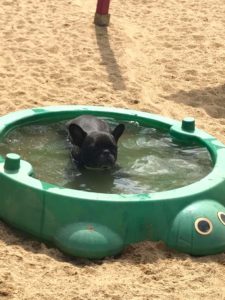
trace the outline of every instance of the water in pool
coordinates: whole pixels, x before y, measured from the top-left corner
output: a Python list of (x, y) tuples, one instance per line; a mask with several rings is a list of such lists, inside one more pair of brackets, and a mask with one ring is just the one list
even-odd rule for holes
[[(208, 174), (212, 168), (212, 164), (208, 151), (204, 148), (197, 145), (187, 146), (174, 143), (168, 133), (152, 128), (145, 128), (133, 122), (125, 122), (126, 129), (119, 141), (117, 167), (109, 171), (78, 170), (72, 161), (70, 155), (71, 144), (68, 140), (64, 122), (61, 122), (48, 125), (32, 125), (19, 128), (8, 134), (0, 144), (0, 154), (4, 155), (10, 152), (19, 153), (23, 159), (29, 161), (32, 165), (34, 169), (34, 176), (39, 179), (63, 187), (102, 193), (145, 193), (169, 190), (187, 185), (199, 180)], [(115, 121), (107, 119), (113, 129), (116, 125)]]

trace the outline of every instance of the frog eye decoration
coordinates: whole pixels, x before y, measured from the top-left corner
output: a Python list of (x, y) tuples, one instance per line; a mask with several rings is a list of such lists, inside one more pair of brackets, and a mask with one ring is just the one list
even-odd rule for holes
[[(209, 219), (205, 218), (198, 218), (195, 222), (195, 228), (198, 233), (202, 235), (208, 235), (212, 232), (213, 228), (212, 222)], [(224, 226), (225, 224), (225, 213), (224, 215)]]
[(225, 225), (225, 213), (223, 212), (218, 212), (218, 217), (222, 224)]

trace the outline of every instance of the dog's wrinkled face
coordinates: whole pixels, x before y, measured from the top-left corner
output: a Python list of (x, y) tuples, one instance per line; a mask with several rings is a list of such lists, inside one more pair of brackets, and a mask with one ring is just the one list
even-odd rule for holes
[(93, 168), (107, 169), (112, 167), (115, 163), (117, 158), (117, 146), (116, 142), (114, 138), (111, 134), (103, 133), (97, 133), (93, 132), (85, 138), (84, 142), (81, 148), (81, 152), (80, 153), (81, 159), (86, 167)]
[(112, 168), (115, 164), (117, 157), (117, 143), (119, 138), (122, 134), (125, 128), (123, 124), (119, 124), (112, 132), (98, 131), (94, 131), (87, 134), (79, 125), (75, 124), (70, 124), (69, 130), (72, 140), (75, 145), (79, 147), (78, 152), (74, 158), (83, 166), (87, 168), (108, 169)]

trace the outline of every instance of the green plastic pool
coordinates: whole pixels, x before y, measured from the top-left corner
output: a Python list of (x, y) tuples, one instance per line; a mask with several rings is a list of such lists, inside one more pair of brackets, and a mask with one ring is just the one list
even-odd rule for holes
[(225, 251), (225, 146), (211, 135), (195, 128), (195, 121), (191, 118), (187, 118), (180, 122), (152, 114), (136, 111), (103, 107), (79, 106), (55, 106), (30, 109), (9, 114), (0, 118), (0, 136), (1, 140), (10, 131), (20, 126), (44, 122), (50, 123), (70, 119), (83, 114), (91, 114), (96, 116), (113, 118), (117, 120), (135, 121), (144, 126), (167, 130), (173, 138), (189, 144), (197, 142), (206, 147), (210, 153), (213, 164), (213, 169), (206, 177), (190, 185), (169, 191), (146, 194), (110, 194), (87, 192), (58, 187), (41, 181), (32, 177), (33, 171), (31, 164), (20, 159), (19, 155), (10, 153), (6, 157), (0, 156), (0, 218), (17, 228), (35, 236), (44, 241), (53, 243), (62, 251), (74, 256), (92, 258), (102, 258), (120, 253), (126, 245), (145, 240), (157, 241), (162, 240), (170, 247), (194, 255), (208, 255)]

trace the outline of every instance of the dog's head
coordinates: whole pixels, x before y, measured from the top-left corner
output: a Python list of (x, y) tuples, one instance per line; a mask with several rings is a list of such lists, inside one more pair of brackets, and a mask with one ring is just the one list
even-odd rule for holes
[(114, 166), (117, 158), (117, 143), (125, 128), (124, 124), (119, 124), (112, 132), (98, 131), (94, 131), (87, 134), (79, 125), (75, 124), (71, 124), (69, 127), (69, 132), (72, 140), (75, 145), (79, 147), (79, 151), (78, 158), (79, 162), (84, 166), (88, 168), (93, 168), (108, 169)]

